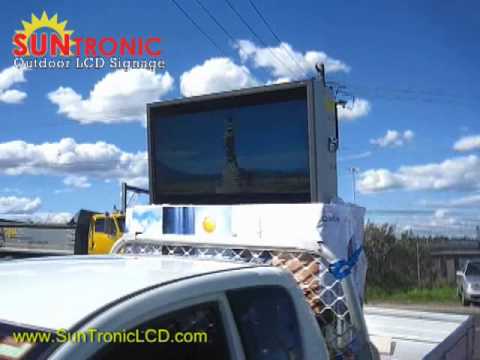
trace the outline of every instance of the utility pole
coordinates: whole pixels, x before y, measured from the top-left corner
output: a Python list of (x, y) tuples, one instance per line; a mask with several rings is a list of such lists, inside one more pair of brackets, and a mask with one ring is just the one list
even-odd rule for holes
[(352, 185), (353, 203), (357, 202), (356, 201), (356, 174), (357, 174), (359, 170), (360, 169), (356, 167), (353, 167), (349, 168), (350, 173), (351, 171), (352, 177)]
[(421, 281), (420, 263), (419, 243), (419, 238), (417, 235), (416, 240), (416, 249), (417, 267), (417, 281), (418, 287), (420, 287)]

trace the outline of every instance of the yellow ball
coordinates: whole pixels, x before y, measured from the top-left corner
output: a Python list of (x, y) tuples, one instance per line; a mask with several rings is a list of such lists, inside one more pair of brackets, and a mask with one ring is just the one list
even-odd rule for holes
[(211, 233), (215, 231), (216, 227), (216, 224), (214, 219), (208, 216), (206, 217), (205, 217), (202, 224), (204, 229), (207, 233)]

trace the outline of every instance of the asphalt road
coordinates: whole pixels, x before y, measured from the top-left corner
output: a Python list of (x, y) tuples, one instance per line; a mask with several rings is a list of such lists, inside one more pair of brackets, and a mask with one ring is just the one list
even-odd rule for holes
[(402, 309), (405, 310), (421, 311), (442, 313), (461, 314), (465, 314), (474, 316), (475, 322), (475, 349), (474, 360), (480, 360), (480, 305), (461, 306), (460, 302), (457, 304), (410, 304), (388, 303), (373, 303), (369, 302), (368, 305), (373, 306)]

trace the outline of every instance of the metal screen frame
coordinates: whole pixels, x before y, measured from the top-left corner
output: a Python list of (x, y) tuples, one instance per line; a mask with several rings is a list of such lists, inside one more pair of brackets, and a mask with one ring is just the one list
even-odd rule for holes
[[(310, 181), (309, 199), (307, 202), (312, 202), (329, 201), (329, 199), (320, 199), (318, 189), (317, 181), (318, 177), (316, 143), (315, 125), (316, 119), (315, 115), (314, 84), (315, 79), (309, 79), (300, 81), (256, 87), (225, 92), (166, 101), (158, 102), (147, 104), (147, 142), (149, 155), (155, 154), (155, 144), (152, 113), (154, 113), (156, 109), (173, 112), (189, 106), (200, 105), (207, 106), (212, 102), (223, 102), (232, 101), (232, 99), (246, 97), (254, 95), (258, 95), (258, 97), (271, 97), (280, 92), (286, 93), (301, 90), (305, 90), (305, 98), (307, 105), (307, 112), (308, 132), (307, 137), (308, 145), (309, 183)], [(154, 156), (149, 156), (148, 163), (149, 178), (150, 200), (150, 204), (171, 203), (169, 204), (185, 203), (185, 198), (180, 201), (175, 201), (175, 196), (170, 196), (167, 198), (162, 198), (162, 194), (155, 194), (155, 186), (157, 179), (154, 161)], [(212, 195), (195, 196), (189, 193), (187, 202), (199, 203), (204, 204), (209, 204), (208, 197)], [(272, 200), (266, 202), (273, 203), (286, 202), (274, 199), (272, 194)], [(262, 199), (261, 203), (265, 203), (266, 199)], [(297, 202), (305, 202), (302, 200)]]

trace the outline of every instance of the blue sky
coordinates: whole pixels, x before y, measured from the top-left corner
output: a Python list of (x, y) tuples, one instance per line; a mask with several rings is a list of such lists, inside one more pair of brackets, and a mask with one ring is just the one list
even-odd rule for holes
[[(312, 76), (314, 60), (323, 59), (327, 62), (328, 79), (342, 84), (358, 100), (342, 112), (339, 163), (340, 196), (349, 202), (352, 198), (350, 167), (358, 167), (357, 201), (369, 210), (369, 219), (397, 223), (400, 229), (412, 228), (418, 231), (474, 235), (475, 224), (480, 224), (480, 121), (478, 111), (480, 100), (480, 83), (478, 35), (480, 26), (478, 2), (400, 1), (334, 2), (253, 0), (284, 44), (280, 45), (261, 21), (248, 1), (232, 3), (270, 49), (256, 39), (223, 0), (201, 0), (232, 36), (235, 43), (216, 25), (195, 1), (176, 0), (220, 47), (213, 46), (170, 1), (145, 1), (112, 2), (27, 1), (2, 3), (0, 27), (0, 110), (0, 217), (72, 213), (81, 208), (109, 210), (119, 202), (119, 178), (141, 185), (144, 180), (146, 139), (142, 110), (144, 102)], [(21, 20), (30, 21), (31, 12), (40, 17), (43, 10), (64, 20), (77, 36), (102, 37), (160, 36), (166, 70), (155, 73), (121, 72), (113, 74), (111, 69), (86, 70), (70, 69), (66, 70), (38, 69), (17, 73), (5, 71), (13, 65), (11, 38), (15, 30), (22, 29)], [(289, 55), (294, 57), (303, 69), (301, 74)], [(271, 55), (272, 51), (282, 59), (281, 63)]]

